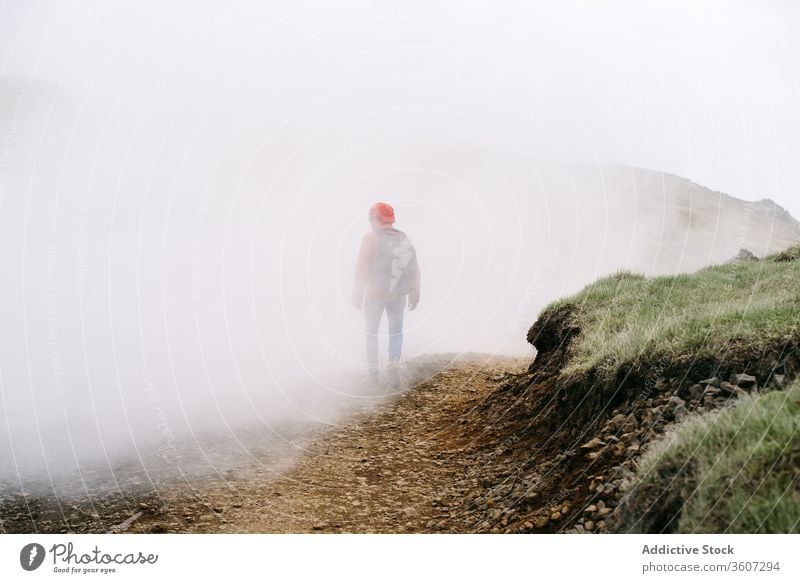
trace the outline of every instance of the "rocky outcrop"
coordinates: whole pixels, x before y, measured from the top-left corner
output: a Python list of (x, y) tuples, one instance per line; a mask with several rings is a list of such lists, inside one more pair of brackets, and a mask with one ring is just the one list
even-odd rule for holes
[(744, 249), (740, 249), (736, 256), (730, 259), (727, 263), (729, 264), (745, 262), (758, 261), (758, 257), (747, 249), (742, 248)]
[(572, 341), (580, 332), (577, 315), (579, 308), (571, 304), (566, 304), (547, 312), (532, 325), (527, 334), (527, 341), (534, 346), (537, 352), (535, 360), (531, 364), (529, 372), (538, 373), (540, 377), (547, 374), (557, 374), (566, 363), (569, 353), (569, 349)]

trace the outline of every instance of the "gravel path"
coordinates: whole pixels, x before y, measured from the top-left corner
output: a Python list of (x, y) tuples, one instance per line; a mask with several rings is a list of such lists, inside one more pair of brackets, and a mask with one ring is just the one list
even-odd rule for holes
[(522, 372), (531, 360), (469, 354), (453, 361), (447, 356), (418, 358), (408, 364), (411, 377), (422, 380), (406, 391), (352, 417), (341, 427), (319, 431), (302, 446), (305, 450), (294, 466), (275, 477), (265, 474), (173, 488), (160, 491), (162, 502), (157, 510), (143, 505), (141, 514), (126, 531), (130, 532), (256, 532), (279, 533), (318, 532), (391, 532), (470, 531), (469, 517), (449, 510), (447, 499), (453, 496), (453, 485), (469, 474), (470, 456), (463, 455), (470, 445), (463, 442), (461, 426), (467, 412), (489, 394), (508, 371)]

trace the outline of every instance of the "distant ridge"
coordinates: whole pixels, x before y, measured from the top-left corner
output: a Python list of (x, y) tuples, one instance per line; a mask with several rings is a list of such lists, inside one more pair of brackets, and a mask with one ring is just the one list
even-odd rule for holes
[(612, 165), (610, 170), (616, 184), (630, 185), (626, 195), (635, 199), (642, 217), (658, 216), (661, 220), (644, 233), (644, 256), (650, 256), (655, 272), (690, 271), (708, 264), (721, 263), (733, 257), (743, 248), (760, 257), (779, 252), (800, 241), (800, 224), (788, 211), (768, 197), (757, 201), (746, 201), (725, 193), (712, 190), (689, 179), (672, 174), (643, 168)]

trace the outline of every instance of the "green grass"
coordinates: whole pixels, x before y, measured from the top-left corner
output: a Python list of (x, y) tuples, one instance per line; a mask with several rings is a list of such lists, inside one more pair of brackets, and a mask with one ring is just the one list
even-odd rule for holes
[(720, 354), (733, 342), (749, 344), (756, 349), (800, 332), (800, 260), (800, 245), (759, 261), (713, 266), (691, 274), (651, 278), (627, 272), (620, 272), (593, 283), (574, 296), (560, 300), (547, 307), (542, 314), (566, 304), (576, 305), (578, 324), (582, 331), (573, 344), (569, 362), (562, 372), (570, 374), (591, 370), (614, 373), (623, 363), (636, 362), (642, 358), (671, 360), (686, 355), (698, 356)]
[[(684, 533), (800, 533), (800, 381), (789, 389), (742, 399), (735, 406), (686, 421), (647, 451), (641, 460), (635, 477), (623, 485), (624, 496), (622, 504), (621, 530), (637, 532), (653, 528), (653, 515), (672, 516), (676, 508), (680, 508), (679, 518), (669, 531)], [(665, 515), (663, 507), (671, 504)]]

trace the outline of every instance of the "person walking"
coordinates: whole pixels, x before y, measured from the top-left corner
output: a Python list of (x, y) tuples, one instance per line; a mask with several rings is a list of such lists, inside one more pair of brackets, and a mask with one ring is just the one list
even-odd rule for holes
[(365, 310), (366, 353), (371, 383), (379, 382), (378, 349), (378, 333), (383, 311), (387, 314), (389, 339), (387, 372), (389, 382), (394, 389), (400, 386), (399, 365), (402, 351), (403, 335), (403, 319), (406, 306), (411, 310), (416, 309), (420, 298), (421, 277), (415, 249), (407, 235), (394, 227), (395, 215), (393, 207), (385, 202), (378, 202), (369, 209), (369, 219), (372, 229), (362, 238), (356, 266), (352, 301), (357, 308)]

